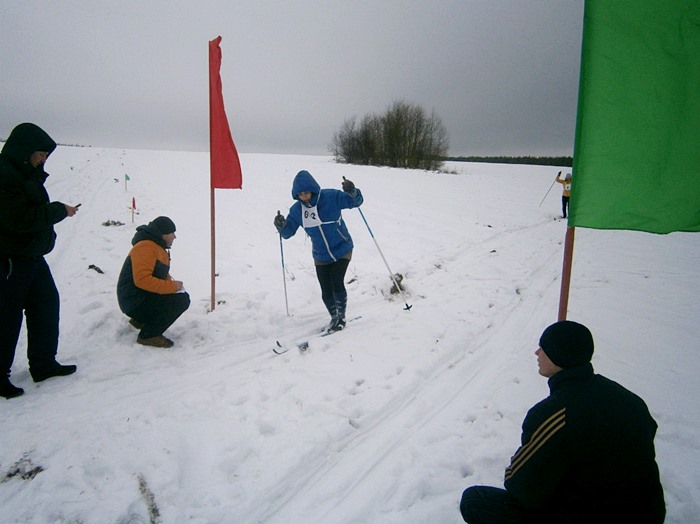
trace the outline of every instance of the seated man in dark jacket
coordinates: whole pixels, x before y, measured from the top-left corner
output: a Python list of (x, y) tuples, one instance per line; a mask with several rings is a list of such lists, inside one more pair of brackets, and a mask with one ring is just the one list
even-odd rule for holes
[(183, 282), (172, 279), (170, 272), (170, 257), (168, 252), (175, 238), (175, 225), (169, 217), (160, 216), (147, 225), (139, 226), (132, 240), (132, 248), (124, 263), (118, 280), (117, 295), (120, 308), (124, 314), (130, 317), (130, 324), (140, 330), (137, 340), (139, 344), (150, 346), (168, 348), (174, 345), (173, 341), (162, 335), (190, 305), (189, 295), (184, 290)]
[(592, 524), (611, 523), (659, 524), (665, 520), (665, 506), (663, 492), (655, 459), (654, 438), (657, 426), (643, 400), (615, 382), (594, 373), (590, 362), (594, 346), (590, 331), (583, 325), (569, 321), (562, 321), (549, 326), (542, 334), (537, 352), (539, 373), (549, 379), (550, 396), (530, 409), (523, 423), (521, 443), (505, 473), (505, 489), (474, 485), (463, 492), (460, 509), (464, 520), (471, 524), (522, 523), (545, 523)]

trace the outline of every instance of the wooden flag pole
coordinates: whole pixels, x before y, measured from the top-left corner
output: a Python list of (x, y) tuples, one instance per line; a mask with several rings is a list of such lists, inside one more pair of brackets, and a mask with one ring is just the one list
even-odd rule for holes
[(575, 231), (575, 227), (571, 226), (567, 226), (565, 241), (564, 255), (561, 286), (559, 307), (558, 316), (558, 321), (566, 320), (567, 316), (569, 294), (571, 275), (574, 243)]
[(229, 189), (233, 188), (242, 189), (242, 176), (239, 158), (233, 142), (224, 108), (220, 71), (221, 61), (221, 50), (219, 44), (221, 40), (220, 36), (209, 42), (209, 126), (210, 148), (210, 167), (211, 251), (211, 311), (213, 312), (216, 306), (215, 289), (215, 280), (216, 276), (215, 263), (216, 254), (215, 243), (215, 189)]
[(210, 312), (214, 312), (216, 303), (215, 300), (215, 275), (216, 271), (215, 256), (216, 251), (215, 246), (215, 190), (212, 186), (210, 189), (210, 210), (211, 214), (210, 218), (211, 228), (211, 265), (210, 269), (211, 275), (211, 297)]

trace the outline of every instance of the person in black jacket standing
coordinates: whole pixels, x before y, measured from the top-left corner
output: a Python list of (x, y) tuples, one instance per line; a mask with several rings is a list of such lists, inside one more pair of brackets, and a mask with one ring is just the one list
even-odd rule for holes
[(548, 327), (540, 337), (540, 346), (536, 352), (540, 374), (548, 378), (550, 395), (530, 409), (523, 423), (521, 443), (505, 473), (504, 489), (485, 486), (473, 486), (463, 492), (460, 508), (463, 518), (469, 524), (531, 523), (556, 524), (611, 523), (660, 524), (665, 520), (665, 502), (655, 455), (654, 441), (657, 425), (643, 400), (617, 383), (595, 373), (590, 362), (594, 347), (592, 335), (585, 326), (571, 321), (560, 321)]
[(76, 371), (77, 365), (60, 365), (56, 360), (59, 330), (59, 294), (44, 256), (53, 250), (56, 237), (53, 226), (65, 218), (76, 214), (78, 207), (50, 201), (44, 184), (48, 175), (43, 168), (46, 159), (56, 149), (56, 144), (47, 133), (33, 123), (23, 123), (13, 129), (0, 154), (0, 396), (10, 398), (22, 395), (24, 391), (10, 382), (9, 378), (24, 314), (27, 320), (27, 353), (31, 376), (36, 383), (55, 376), (69, 375)]

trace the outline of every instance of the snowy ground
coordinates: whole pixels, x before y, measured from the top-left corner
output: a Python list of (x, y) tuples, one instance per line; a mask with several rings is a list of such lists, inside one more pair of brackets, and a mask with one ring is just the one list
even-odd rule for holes
[[(0, 403), (0, 521), (4, 523), (458, 523), (461, 491), (474, 483), (501, 485), (504, 469), (519, 443), (520, 425), (528, 407), (547, 395), (546, 380), (538, 376), (534, 353), (540, 332), (557, 317), (565, 222), (559, 220), (560, 188), (555, 186), (538, 208), (558, 168), (454, 163), (450, 174), (338, 165), (323, 157), (242, 154), (244, 190), (217, 190), (217, 308), (209, 314), (209, 210), (207, 154), (60, 147), (47, 163), (51, 198), (82, 206), (78, 215), (57, 225), (58, 245), (48, 258), (62, 296), (60, 362), (79, 364), (78, 374), (34, 384), (27, 373), (25, 336), (19, 346), (11, 379), (26, 391), (25, 396)], [(595, 369), (644, 397), (660, 426), (656, 443), (670, 523), (700, 522), (700, 475), (696, 466), (700, 442), (700, 324), (698, 320), (700, 237), (690, 234), (656, 235), (579, 229), (576, 235), (569, 318), (590, 326), (596, 340)], [(290, 316), (286, 315), (279, 238), (272, 224), (276, 211), (289, 209), (291, 180), (299, 169), (308, 169), (323, 187), (339, 187), (344, 175), (365, 193), (363, 212), (392, 270), (403, 275), (410, 312), (401, 297), (391, 296), (389, 273), (357, 210), (343, 213), (357, 246), (348, 272), (349, 316), (362, 315), (342, 333), (312, 340), (308, 351), (273, 355), (275, 339), (291, 342), (327, 323), (310, 255), (310, 244), (301, 233), (283, 244)], [(115, 282), (135, 227), (163, 213), (179, 226), (172, 254), (172, 274), (184, 282), (194, 301), (190, 309), (166, 334), (177, 342), (172, 351), (140, 347), (115, 301)], [(139, 213), (132, 224), (129, 207), (134, 196)], [(124, 173), (132, 178), (125, 190)]]

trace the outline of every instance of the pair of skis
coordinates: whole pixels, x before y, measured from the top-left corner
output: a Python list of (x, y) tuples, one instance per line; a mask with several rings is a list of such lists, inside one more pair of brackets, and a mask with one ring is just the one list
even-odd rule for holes
[[(324, 329), (323, 331), (300, 340), (291, 344), (285, 344), (277, 340), (272, 349), (274, 353), (280, 355), (286, 353), (292, 348), (296, 347), (301, 353), (308, 349), (311, 340), (328, 336), (343, 330), (329, 332)], [(351, 322), (360, 319), (362, 316), (357, 316), (347, 320), (346, 325)]]

